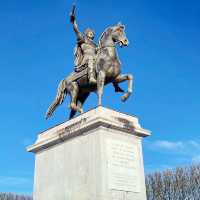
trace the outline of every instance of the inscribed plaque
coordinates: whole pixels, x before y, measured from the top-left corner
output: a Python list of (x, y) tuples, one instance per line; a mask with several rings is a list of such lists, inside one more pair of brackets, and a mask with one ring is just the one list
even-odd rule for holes
[(106, 143), (107, 149), (107, 156), (108, 178), (108, 185), (109, 189), (119, 190), (126, 191), (135, 192), (139, 192), (139, 184), (138, 180), (139, 172), (139, 163), (138, 165), (139, 159), (137, 146), (132, 143), (116, 140), (108, 139)]

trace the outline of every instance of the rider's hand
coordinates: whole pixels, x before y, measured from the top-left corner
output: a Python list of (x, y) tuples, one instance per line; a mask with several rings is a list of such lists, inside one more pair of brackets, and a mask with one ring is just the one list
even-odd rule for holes
[(70, 22), (72, 22), (72, 24), (75, 20), (75, 13), (76, 7), (77, 6), (73, 5), (72, 10), (70, 14)]
[(70, 22), (74, 23), (73, 22), (75, 21), (75, 17), (72, 13), (70, 16)]

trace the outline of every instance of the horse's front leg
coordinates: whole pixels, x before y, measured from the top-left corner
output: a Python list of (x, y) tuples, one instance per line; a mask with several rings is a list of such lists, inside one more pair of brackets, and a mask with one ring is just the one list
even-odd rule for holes
[(99, 106), (102, 105), (102, 101), (103, 91), (105, 80), (105, 72), (104, 71), (100, 71), (98, 74), (97, 81), (97, 88), (98, 100), (98, 104)]
[(128, 82), (128, 90), (121, 98), (122, 101), (126, 101), (131, 94), (132, 92), (133, 78), (132, 74), (124, 74), (124, 75), (122, 74), (121, 76), (121, 74), (117, 76), (114, 81), (115, 83), (119, 83), (123, 82), (127, 80)]

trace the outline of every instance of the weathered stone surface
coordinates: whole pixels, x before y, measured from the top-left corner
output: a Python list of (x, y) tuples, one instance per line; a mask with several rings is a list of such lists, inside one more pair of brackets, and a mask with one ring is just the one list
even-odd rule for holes
[(150, 135), (150, 132), (141, 128), (136, 117), (131, 116), (102, 107), (98, 107), (82, 115), (39, 134), (37, 141), (34, 145), (28, 147), (28, 151), (36, 153), (35, 168), (34, 193), (34, 200), (124, 200), (146, 200), (141, 141), (143, 137)]

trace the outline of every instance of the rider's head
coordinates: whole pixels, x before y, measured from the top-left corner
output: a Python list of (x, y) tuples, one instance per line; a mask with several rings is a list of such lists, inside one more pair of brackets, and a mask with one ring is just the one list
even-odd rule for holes
[(88, 28), (84, 31), (84, 33), (89, 39), (93, 40), (95, 35), (94, 31), (92, 29)]

